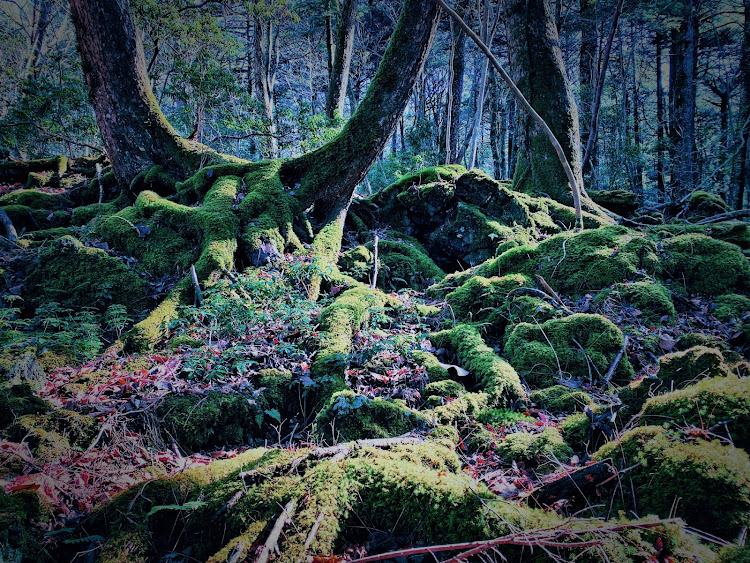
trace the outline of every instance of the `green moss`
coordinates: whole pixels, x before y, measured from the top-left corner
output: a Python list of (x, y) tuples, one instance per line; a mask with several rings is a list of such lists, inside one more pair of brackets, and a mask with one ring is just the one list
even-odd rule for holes
[(324, 308), (319, 317), (320, 330), (324, 332), (319, 350), (311, 367), (311, 376), (318, 386), (315, 393), (319, 404), (326, 403), (334, 392), (345, 389), (344, 372), (351, 349), (353, 336), (367, 320), (372, 309), (382, 309), (386, 303), (385, 295), (362, 285), (346, 290), (330, 305)]
[(420, 350), (413, 350), (412, 355), (413, 359), (421, 366), (425, 367), (427, 372), (428, 378), (430, 382), (439, 382), (450, 378), (449, 373), (445, 367), (443, 367), (437, 357), (430, 353)]
[(8, 435), (12, 441), (26, 441), (36, 456), (42, 458), (53, 457), (71, 447), (84, 451), (89, 446), (99, 430), (99, 426), (93, 417), (65, 409), (59, 409), (46, 414), (29, 414), (19, 417), (8, 429)]
[(623, 413), (631, 416), (637, 414), (641, 409), (646, 400), (650, 397), (655, 395), (662, 389), (663, 383), (658, 377), (646, 377), (630, 382), (624, 386), (617, 389), (617, 393), (624, 407)]
[(557, 291), (576, 294), (589, 290), (600, 289), (633, 277), (639, 270), (654, 273), (657, 265), (656, 245), (645, 237), (626, 228), (617, 226), (584, 231), (578, 233), (568, 232), (553, 236), (537, 244), (529, 244), (510, 249), (494, 259), (484, 263), (476, 270), (476, 274), (488, 277), (513, 273), (521, 273), (531, 276), (539, 274)]
[(460, 320), (469, 320), (480, 321), (489, 317), (495, 310), (505, 305), (510, 293), (521, 287), (531, 287), (532, 283), (527, 276), (520, 274), (510, 274), (505, 276), (488, 278), (477, 276), (472, 277), (458, 288), (447, 295), (446, 299), (451, 307), (456, 318)]
[[(746, 450), (750, 449), (750, 379), (729, 376), (705, 379), (695, 384), (680, 390), (653, 397), (646, 401), (641, 412), (641, 424), (674, 424), (678, 426), (690, 425), (706, 430), (713, 428), (716, 424), (726, 422), (728, 431), (735, 445)], [(715, 434), (724, 435), (725, 431), (722, 427), (712, 430)]]
[(93, 219), (97, 217), (111, 215), (115, 214), (118, 210), (117, 205), (113, 202), (106, 203), (95, 203), (88, 205), (77, 207), (75, 207), (72, 211), (71, 225), (81, 226), (87, 224)]
[(566, 442), (575, 452), (583, 452), (587, 451), (591, 430), (591, 419), (586, 414), (580, 413), (575, 413), (568, 416), (560, 425), (560, 429), (564, 436)]
[(566, 444), (558, 430), (552, 427), (545, 427), (540, 433), (518, 432), (506, 435), (504, 439), (499, 440), (495, 439), (495, 453), (499, 458), (507, 463), (515, 462), (523, 462), (528, 465), (554, 465), (557, 461), (565, 463), (569, 460), (573, 453), (572, 449)]
[(531, 401), (540, 407), (551, 412), (581, 412), (587, 406), (593, 406), (593, 401), (590, 395), (582, 391), (559, 385), (554, 386), (532, 392), (530, 396)]
[(628, 474), (634, 486), (638, 512), (642, 514), (655, 514), (661, 517), (675, 516), (684, 518), (689, 525), (725, 538), (733, 538), (750, 520), (750, 475), (747, 470), (750, 465), (750, 459), (743, 450), (713, 442), (697, 441), (693, 443), (682, 443), (672, 440), (663, 428), (648, 426), (628, 431), (617, 441), (603, 446), (594, 457), (598, 460), (610, 457), (621, 467), (634, 467)]
[(614, 190), (606, 190), (590, 191), (589, 195), (594, 202), (603, 207), (617, 214), (627, 218), (631, 217), (635, 211), (639, 206), (636, 193), (626, 190), (616, 189)]
[(638, 281), (638, 282), (615, 284), (613, 288), (625, 301), (637, 309), (641, 311), (643, 319), (655, 323), (659, 322), (662, 317), (674, 318), (676, 311), (670, 293), (665, 287), (660, 284), (649, 281)]
[[(623, 334), (612, 322), (600, 315), (576, 314), (565, 318), (549, 320), (539, 325), (520, 323), (514, 328), (505, 345), (510, 362), (529, 383), (538, 387), (548, 387), (556, 384), (561, 376), (587, 381), (601, 380), (607, 372), (615, 356), (623, 348)], [(633, 376), (633, 369), (627, 357), (623, 357), (614, 375), (614, 380), (629, 381)]]
[(230, 445), (242, 445), (253, 434), (253, 430), (258, 428), (255, 419), (257, 413), (251, 406), (245, 396), (238, 394), (229, 394), (216, 391), (211, 391), (204, 396), (196, 395), (170, 395), (158, 406), (157, 415), (163, 419), (161, 425), (166, 439), (173, 437), (180, 447), (191, 452)]
[(427, 384), (422, 391), (421, 395), (424, 400), (428, 400), (433, 397), (441, 399), (444, 398), (458, 398), (466, 394), (466, 389), (461, 383), (448, 379), (437, 381)]
[(11, 220), (19, 234), (22, 230), (31, 231), (36, 231), (42, 229), (65, 227), (70, 223), (70, 216), (67, 212), (61, 211), (51, 211), (44, 209), (35, 209), (22, 205), (9, 205), (2, 208)]
[(659, 370), (657, 375), (668, 388), (675, 387), (682, 387), (687, 384), (709, 377), (725, 376), (731, 373), (724, 362), (724, 358), (720, 350), (716, 348), (707, 348), (703, 346), (695, 346), (684, 351), (667, 354), (659, 358)]
[(425, 413), (432, 417), (436, 423), (445, 424), (452, 424), (470, 421), (473, 418), (479, 413), (486, 410), (489, 406), (491, 402), (490, 396), (486, 393), (467, 393), (462, 396), (454, 400), (436, 407), (430, 412)]
[(22, 491), (12, 494), (6, 494), (4, 490), (0, 487), (0, 559), (4, 561), (44, 561), (49, 559), (42, 549), (43, 545), (43, 531), (38, 525), (42, 512), (38, 496), (32, 491)]
[(731, 209), (724, 200), (719, 196), (703, 190), (698, 190), (692, 193), (688, 201), (688, 210), (695, 214), (703, 216), (710, 216), (726, 212)]
[(701, 234), (739, 246), (741, 249), (746, 250), (750, 249), (750, 224), (739, 220), (735, 220), (702, 225), (681, 224), (660, 225), (651, 229), (651, 233), (659, 238), (669, 238), (676, 235), (687, 234)]
[(53, 172), (62, 175), (67, 171), (68, 163), (67, 157), (63, 156), (25, 161), (10, 161), (0, 163), (0, 181), (10, 183), (26, 181), (29, 174), (35, 172)]
[(145, 296), (145, 283), (121, 261), (109, 255), (101, 249), (86, 247), (78, 240), (70, 236), (66, 236), (56, 241), (40, 254), (40, 261), (27, 278), (28, 297), (32, 303), (37, 304), (49, 301), (56, 301), (64, 306), (77, 309), (86, 306), (104, 306), (106, 302), (97, 295), (102, 294), (109, 294), (109, 302), (125, 305), (132, 311), (137, 309), (139, 300)]
[(32, 390), (29, 384), (22, 383), (8, 386), (6, 385), (0, 387), (0, 429), (4, 429), (17, 417), (21, 417), (25, 415), (32, 415), (46, 412), (52, 407), (48, 403), (35, 395)]
[(726, 322), (737, 319), (750, 312), (750, 298), (742, 295), (733, 294), (721, 295), (715, 299), (716, 308), (713, 312), (714, 316), (721, 321)]
[(348, 390), (335, 393), (316, 418), (315, 424), (318, 433), (329, 441), (349, 441), (362, 439), (391, 437), (403, 434), (426, 422), (425, 418), (416, 411), (409, 409), (402, 401), (377, 398), (372, 399)]
[(455, 351), (462, 366), (471, 374), (497, 405), (511, 405), (517, 400), (525, 398), (526, 394), (520, 382), (518, 375), (512, 365), (501, 358), (489, 347), (485, 344), (478, 330), (470, 325), (462, 324), (451, 330), (435, 334), (432, 339), (436, 346), (447, 346)]
[(750, 265), (740, 249), (735, 245), (698, 234), (687, 234), (673, 237), (662, 242), (667, 256), (663, 262), (663, 276), (668, 276), (677, 284), (683, 285), (687, 290), (709, 295), (722, 295), (734, 289), (746, 286), (750, 277)]
[(25, 206), (34, 209), (40, 209), (52, 211), (62, 210), (71, 207), (72, 203), (67, 197), (61, 194), (55, 194), (33, 189), (19, 189), (9, 193), (0, 197), (0, 207), (15, 205)]

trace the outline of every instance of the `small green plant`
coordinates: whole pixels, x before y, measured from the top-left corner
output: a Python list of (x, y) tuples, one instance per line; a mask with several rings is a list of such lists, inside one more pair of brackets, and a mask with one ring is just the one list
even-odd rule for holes
[(116, 334), (117, 339), (119, 339), (128, 323), (132, 322), (132, 319), (128, 317), (126, 305), (118, 304), (114, 304), (109, 306), (105, 312), (104, 319), (105, 327)]

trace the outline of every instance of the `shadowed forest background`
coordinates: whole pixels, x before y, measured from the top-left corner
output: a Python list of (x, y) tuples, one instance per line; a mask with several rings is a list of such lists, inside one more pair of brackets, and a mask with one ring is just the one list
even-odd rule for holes
[(747, 562), (750, 518), (750, 145), (750, 1), (522, 0), (0, 0), (0, 562), (5, 561), (528, 561)]

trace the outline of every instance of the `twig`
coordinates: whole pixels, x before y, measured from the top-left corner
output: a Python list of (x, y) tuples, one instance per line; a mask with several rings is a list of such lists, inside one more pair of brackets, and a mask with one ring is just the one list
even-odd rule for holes
[(304, 546), (305, 551), (310, 547), (324, 518), (324, 513), (320, 512), (318, 515), (305, 541)]
[(277, 552), (278, 548), (278, 541), (282, 531), (287, 522), (292, 519), (296, 506), (296, 499), (292, 498), (284, 507), (264, 545), (262, 550), (255, 563), (267, 563), (272, 553)]
[(544, 132), (555, 150), (568, 179), (571, 187), (577, 222), (583, 229), (583, 221), (581, 207), (581, 190), (561, 145), (550, 128), (542, 117), (537, 113), (506, 71), (492, 53), (490, 49), (474, 32), (454, 10), (450, 8), (444, 0), (437, 0), (438, 4), (454, 19), (485, 55), (509, 87), (511, 91), (537, 124)]
[(536, 275), (535, 277), (540, 285), (541, 285), (545, 293), (546, 293), (551, 297), (567, 312), (572, 314), (572, 311), (570, 311), (560, 297), (544, 279), (541, 275)]
[(232, 284), (234, 284), (243, 297), (249, 301), (253, 301), (249, 295), (244, 288), (240, 283), (240, 282), (236, 276), (226, 269), (222, 269), (222, 273), (229, 279)]
[(243, 541), (239, 541), (235, 546), (227, 559), (227, 563), (239, 563), (242, 555), (245, 550), (245, 545)]
[(103, 200), (104, 190), (103, 173), (103, 169), (101, 163), (96, 163), (96, 174), (99, 186), (99, 198), (98, 203), (101, 204)]
[(191, 265), (190, 273), (195, 289), (196, 295), (196, 299), (198, 306), (203, 306), (203, 295), (199, 283), (194, 265)]
[(605, 376), (603, 381), (604, 385), (608, 384), (613, 376), (623, 356), (626, 351), (629, 341), (628, 337), (626, 334), (624, 337), (623, 346), (615, 357)]
[(97, 147), (89, 144), (73, 140), (69, 137), (56, 133), (50, 131), (32, 122), (18, 122), (14, 123), (0, 124), (0, 127), (9, 127), (30, 126), (38, 130), (52, 138), (72, 144), (81, 147), (88, 148), (99, 153), (104, 153), (104, 151), (101, 147)]
[(378, 267), (378, 249), (379, 237), (375, 233), (373, 243), (373, 274), (371, 282), (370, 287), (374, 289), (377, 285)]

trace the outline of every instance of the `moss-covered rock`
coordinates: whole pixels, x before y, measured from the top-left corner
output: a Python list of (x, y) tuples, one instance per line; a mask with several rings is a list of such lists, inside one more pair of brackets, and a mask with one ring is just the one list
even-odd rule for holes
[(9, 193), (0, 197), (0, 207), (19, 205), (28, 207), (32, 209), (39, 209), (53, 211), (57, 211), (65, 209), (72, 205), (71, 201), (65, 196), (61, 194), (50, 193), (34, 189), (19, 189)]
[(439, 406), (444, 403), (444, 399), (456, 399), (464, 396), (467, 392), (464, 386), (460, 383), (454, 380), (446, 379), (447, 380), (438, 381), (427, 384), (424, 388), (421, 394), (422, 398), (431, 406)]
[(556, 385), (539, 390), (533, 391), (530, 396), (531, 401), (540, 407), (551, 412), (581, 412), (587, 406), (591, 406), (594, 404), (590, 395), (582, 391), (560, 385)]
[(748, 455), (741, 449), (701, 440), (691, 443), (682, 443), (671, 438), (662, 427), (648, 426), (628, 431), (617, 441), (604, 446), (595, 454), (595, 460), (611, 458), (620, 466), (633, 468), (628, 474), (634, 486), (637, 510), (641, 514), (656, 514), (662, 517), (674, 515), (685, 519), (689, 525), (725, 538), (733, 538), (742, 527), (747, 526), (750, 520), (750, 474), (747, 470), (750, 465)]
[(636, 282), (615, 284), (612, 289), (626, 302), (643, 313), (642, 318), (649, 322), (656, 323), (660, 322), (663, 317), (667, 317), (666, 321), (675, 317), (676, 311), (669, 291), (661, 284), (649, 281), (640, 281)]
[(39, 262), (29, 275), (27, 281), (27, 295), (31, 303), (39, 305), (44, 302), (55, 301), (66, 307), (77, 309), (88, 306), (102, 307), (110, 303), (123, 304), (131, 311), (139, 309), (138, 301), (144, 298), (146, 284), (121, 261), (107, 254), (104, 250), (84, 246), (80, 241), (70, 236), (66, 236), (57, 240), (40, 254)]
[(157, 414), (162, 420), (161, 426), (166, 439), (173, 437), (180, 447), (190, 452), (232, 445), (243, 445), (253, 434), (257, 434), (260, 428), (257, 420), (258, 410), (251, 405), (247, 397), (240, 394), (230, 394), (212, 390), (204, 396), (191, 394), (181, 395), (169, 395), (158, 407)]
[(683, 389), (650, 398), (645, 403), (641, 411), (641, 424), (674, 424), (678, 426), (690, 425), (706, 431), (713, 428), (712, 432), (722, 436), (725, 432), (724, 427), (714, 428), (717, 424), (726, 423), (726, 430), (736, 446), (746, 450), (750, 449), (750, 378), (739, 378), (735, 376), (708, 378)]
[(417, 363), (419, 365), (425, 368), (428, 378), (430, 382), (439, 382), (450, 378), (450, 374), (445, 366), (443, 366), (436, 356), (428, 352), (420, 350), (414, 350), (412, 353), (412, 357)]
[(639, 206), (637, 196), (634, 192), (621, 189), (605, 190), (589, 191), (588, 193), (591, 199), (600, 206), (626, 218), (630, 218)]
[(487, 278), (480, 276), (473, 276), (458, 288), (447, 295), (446, 300), (451, 307), (456, 318), (460, 320), (471, 321), (479, 321), (488, 319), (496, 310), (505, 305), (510, 293), (522, 287), (530, 287), (532, 284), (528, 277), (522, 274), (510, 274), (506, 276)]
[(583, 413), (574, 413), (565, 418), (560, 427), (566, 443), (576, 452), (584, 452), (588, 450), (589, 442), (591, 436), (592, 424), (591, 418)]
[(0, 163), (0, 181), (9, 183), (20, 182), (25, 182), (29, 174), (35, 172), (52, 172), (61, 175), (67, 171), (68, 163), (67, 157), (63, 156), (56, 157), (23, 161), (10, 161)]
[(731, 209), (721, 196), (702, 190), (697, 190), (691, 194), (688, 203), (688, 211), (692, 214), (704, 217), (723, 213)]
[[(561, 377), (587, 381), (599, 381), (603, 379), (618, 352), (622, 349), (624, 340), (622, 332), (611, 321), (600, 315), (576, 314), (565, 318), (549, 320), (539, 325), (521, 323), (516, 326), (506, 342), (505, 349), (511, 364), (529, 383), (538, 387), (549, 387), (556, 384)], [(613, 378), (619, 381), (629, 381), (635, 373), (627, 357), (622, 357)]]
[(726, 322), (733, 320), (741, 319), (745, 315), (750, 313), (750, 298), (742, 295), (732, 294), (728, 294), (717, 297), (715, 300), (716, 307), (712, 314), (721, 321)]
[(716, 348), (707, 348), (703, 346), (695, 346), (684, 351), (667, 354), (659, 358), (659, 370), (657, 375), (667, 388), (676, 387), (683, 387), (687, 384), (692, 383), (705, 378), (729, 375), (730, 371), (724, 362), (724, 358), (721, 351)]
[(498, 457), (507, 463), (520, 462), (533, 466), (542, 465), (554, 465), (558, 462), (568, 462), (574, 451), (566, 444), (558, 429), (551, 427), (545, 427), (540, 433), (522, 432), (517, 432), (506, 435), (504, 439), (494, 441), (494, 450)]
[(99, 427), (94, 418), (77, 412), (65, 409), (53, 410), (47, 414), (30, 414), (17, 418), (13, 424), (8, 428), (7, 434), (10, 439), (18, 442), (23, 441), (27, 444), (37, 460), (47, 461), (66, 456), (68, 449), (73, 448), (84, 450), (89, 446), (96, 435)]
[(469, 392), (454, 400), (442, 401), (442, 405), (436, 407), (425, 413), (437, 423), (444, 424), (467, 424), (480, 413), (487, 410), (490, 405), (493, 404), (492, 398), (486, 393), (477, 393)]
[(348, 390), (335, 393), (324, 408), (318, 415), (315, 422), (318, 433), (330, 441), (347, 441), (363, 439), (392, 437), (406, 433), (417, 427), (426, 423), (426, 418), (416, 411), (408, 408), (403, 401), (378, 398), (370, 398)]
[(2, 208), (6, 213), (13, 223), (18, 232), (25, 231), (30, 232), (44, 229), (57, 228), (68, 226), (70, 222), (70, 214), (64, 211), (50, 211), (46, 209), (36, 209), (23, 205), (9, 205)]
[(627, 228), (616, 226), (583, 231), (579, 233), (567, 232), (553, 236), (537, 244), (529, 244), (510, 249), (499, 256), (480, 265), (474, 273), (487, 277), (516, 273), (522, 273), (531, 276), (539, 274), (558, 292), (577, 294), (590, 290), (601, 289), (634, 277), (639, 270), (652, 273), (657, 270), (658, 260), (655, 243), (643, 236)]
[(38, 525), (43, 513), (38, 496), (33, 491), (22, 491), (12, 494), (6, 494), (4, 490), (0, 487), (0, 560), (9, 562), (34, 561), (48, 561), (52, 559), (45, 552), (43, 538), (43, 530)]
[(662, 276), (671, 278), (675, 284), (683, 285), (687, 290), (708, 295), (720, 295), (747, 286), (750, 275), (750, 264), (738, 246), (700, 234), (684, 234), (668, 239), (662, 242), (666, 257), (662, 263)]
[(441, 347), (447, 347), (455, 351), (460, 363), (471, 375), (497, 406), (509, 406), (519, 400), (525, 399), (526, 393), (513, 366), (500, 357), (488, 346), (484, 342), (478, 329), (470, 325), (462, 324), (450, 330), (443, 331), (432, 336), (432, 340), (435, 345)]

